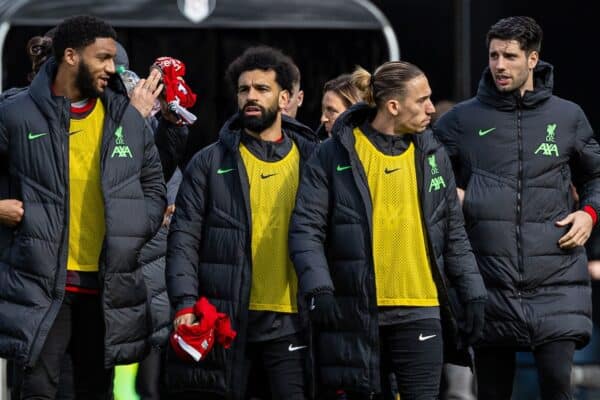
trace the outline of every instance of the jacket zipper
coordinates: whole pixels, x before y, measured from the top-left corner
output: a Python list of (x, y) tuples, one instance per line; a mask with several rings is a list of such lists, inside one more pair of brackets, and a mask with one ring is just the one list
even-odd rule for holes
[(522, 288), (524, 268), (523, 261), (523, 252), (521, 240), (522, 199), (523, 179), (523, 144), (521, 120), (522, 118), (522, 111), (519, 103), (517, 110), (517, 123), (518, 145), (518, 169), (517, 190), (516, 221), (516, 232), (518, 263), (518, 268), (517, 296), (522, 307), (522, 294), (521, 290)]

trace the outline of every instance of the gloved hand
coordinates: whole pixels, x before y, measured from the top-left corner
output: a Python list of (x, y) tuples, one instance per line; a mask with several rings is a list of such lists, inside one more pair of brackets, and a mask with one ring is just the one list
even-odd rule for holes
[(473, 301), (465, 304), (465, 319), (463, 329), (463, 333), (468, 344), (472, 345), (482, 338), (485, 318), (485, 301)]
[(314, 295), (310, 300), (309, 313), (310, 318), (313, 323), (320, 327), (324, 327), (337, 328), (337, 322), (342, 318), (334, 296), (331, 292), (321, 292)]

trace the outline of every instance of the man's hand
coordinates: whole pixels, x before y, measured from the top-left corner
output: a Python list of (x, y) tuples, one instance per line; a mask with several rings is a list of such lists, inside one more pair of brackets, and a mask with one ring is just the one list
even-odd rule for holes
[(593, 226), (593, 219), (586, 211), (575, 211), (563, 219), (556, 222), (556, 225), (560, 227), (571, 225), (571, 227), (568, 232), (559, 239), (558, 243), (561, 249), (570, 249), (584, 245), (590, 236)]
[(341, 319), (341, 314), (333, 294), (329, 292), (323, 292), (314, 295), (311, 299), (309, 306), (309, 317), (313, 323), (321, 327), (336, 328), (339, 320)]
[(465, 304), (465, 319), (463, 329), (467, 342), (469, 345), (475, 344), (482, 337), (485, 319), (485, 301), (473, 301)]
[(591, 279), (594, 280), (600, 280), (600, 260), (590, 260), (588, 263), (588, 270), (590, 274)]
[(191, 325), (195, 323), (196, 322), (196, 318), (194, 314), (192, 313), (188, 313), (180, 315), (174, 319), (174, 327), (176, 330), (179, 325)]
[(462, 188), (457, 188), (457, 194), (458, 200), (461, 206), (463, 206), (465, 194), (465, 190), (461, 189)]
[(169, 226), (173, 213), (174, 215), (175, 210), (175, 206), (176, 205), (172, 204), (166, 207), (163, 217), (163, 226)]
[(0, 200), (0, 223), (7, 226), (12, 227), (16, 225), (21, 221), (24, 214), (23, 204), (21, 201), (13, 199), (8, 199), (6, 200)]
[(162, 117), (167, 121), (174, 125), (181, 125), (182, 120), (175, 115), (174, 113), (169, 110), (168, 105), (165, 99), (161, 97), (159, 100), (160, 101), (161, 113)]
[(155, 102), (162, 90), (164, 85), (159, 83), (161, 78), (161, 74), (159, 70), (153, 67), (147, 79), (140, 79), (130, 95), (130, 102), (140, 113), (146, 119), (150, 114), (155, 103)]

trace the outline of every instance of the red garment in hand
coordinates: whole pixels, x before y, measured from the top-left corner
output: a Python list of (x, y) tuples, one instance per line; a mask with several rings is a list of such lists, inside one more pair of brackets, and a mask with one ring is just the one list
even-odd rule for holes
[(184, 63), (174, 58), (168, 57), (160, 57), (155, 60), (154, 65), (160, 68), (162, 72), (162, 78), (164, 85), (164, 91), (166, 102), (169, 103), (177, 101), (181, 107), (188, 108), (192, 107), (195, 104), (197, 96), (192, 91), (183, 78), (186, 69)]
[(212, 348), (216, 339), (217, 342), (225, 348), (229, 348), (237, 333), (231, 328), (231, 324), (229, 318), (226, 314), (217, 312), (216, 308), (207, 299), (202, 297), (194, 304), (193, 311), (199, 322), (191, 325), (179, 325), (176, 330), (170, 337), (170, 342), (175, 352), (181, 359), (190, 361), (192, 360), (199, 361), (205, 358)]

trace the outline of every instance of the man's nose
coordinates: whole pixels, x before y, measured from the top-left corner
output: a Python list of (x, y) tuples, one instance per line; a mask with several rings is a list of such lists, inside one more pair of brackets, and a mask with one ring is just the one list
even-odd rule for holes
[(111, 59), (107, 61), (105, 69), (107, 73), (112, 74), (114, 74), (116, 70), (115, 64), (113, 59)]

